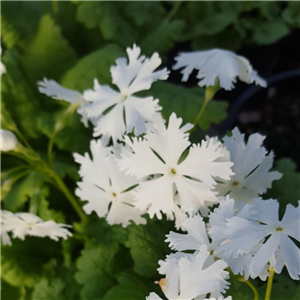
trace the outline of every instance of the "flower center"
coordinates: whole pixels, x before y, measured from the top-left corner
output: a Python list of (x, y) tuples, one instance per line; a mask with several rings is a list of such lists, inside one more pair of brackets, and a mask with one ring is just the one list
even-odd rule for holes
[(283, 229), (282, 227), (278, 227), (277, 226), (276, 231), (280, 232), (284, 230)]
[(240, 183), (240, 182), (235, 180), (235, 181), (232, 182), (232, 186), (236, 186), (235, 187), (239, 185)]
[(117, 197), (117, 193), (113, 192), (112, 191), (112, 195), (115, 199)]
[(170, 168), (170, 174), (174, 176), (178, 173), (177, 172), (175, 168)]

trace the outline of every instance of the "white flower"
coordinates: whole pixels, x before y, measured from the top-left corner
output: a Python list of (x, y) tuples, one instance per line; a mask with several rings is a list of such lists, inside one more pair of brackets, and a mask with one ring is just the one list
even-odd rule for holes
[(229, 278), (229, 273), (224, 269), (228, 266), (224, 261), (218, 260), (206, 268), (206, 261), (209, 256), (206, 246), (201, 246), (199, 250), (194, 254), (177, 253), (169, 255), (165, 261), (159, 261), (161, 266), (159, 269), (160, 274), (164, 274), (167, 276), (160, 280), (159, 284), (163, 292), (168, 299), (193, 299), (200, 296), (204, 298), (208, 294), (214, 297), (226, 292), (229, 283), (225, 280)]
[[(6, 69), (5, 65), (1, 62), (0, 63), (0, 75), (4, 74), (5, 72), (6, 74)], [(2, 54), (2, 48), (0, 45), (0, 57)]]
[(280, 222), (278, 214), (279, 205), (277, 201), (272, 199), (268, 200), (263, 200), (259, 198), (252, 200), (250, 204), (257, 210), (257, 217), (256, 221), (251, 220), (238, 216), (227, 219), (225, 223), (213, 226), (210, 231), (212, 237), (218, 239), (225, 239), (228, 241), (219, 247), (219, 251), (225, 251), (225, 255), (235, 257), (244, 253), (248, 253), (262, 241), (263, 245), (259, 247), (253, 257), (250, 267), (251, 276), (254, 278), (260, 275), (263, 271), (267, 263), (270, 263), (270, 267), (274, 267), (276, 272), (280, 273), (285, 264), (292, 279), (298, 280), (300, 273), (300, 251), (291, 238), (300, 241), (300, 213), (299, 204), (296, 208), (289, 204), (287, 205), (285, 214)]
[(187, 234), (181, 234), (173, 232), (170, 232), (167, 236), (166, 242), (170, 243), (170, 248), (179, 251), (184, 251), (191, 250), (198, 251), (202, 245), (205, 245), (210, 254), (206, 262), (206, 266), (213, 264), (217, 259), (221, 259), (225, 261), (231, 269), (234, 274), (238, 274), (242, 275), (247, 279), (249, 276), (249, 265), (251, 261), (251, 256), (247, 254), (242, 255), (236, 258), (232, 258), (224, 257), (222, 253), (215, 254), (215, 249), (217, 249), (221, 241), (219, 240), (214, 240), (210, 241), (210, 239), (207, 233), (206, 226), (201, 216), (197, 215), (196, 216), (188, 218), (183, 222), (182, 228), (188, 232)]
[(1, 240), (4, 245), (11, 245), (11, 241), (9, 236), (8, 233), (9, 229), (6, 224), (9, 219), (13, 216), (13, 213), (5, 210), (1, 210)]
[[(38, 86), (39, 92), (55, 99), (59, 100), (63, 100), (75, 106), (78, 106), (77, 111), (82, 117), (81, 121), (82, 121), (86, 128), (88, 125), (88, 118), (86, 114), (79, 109), (82, 108), (86, 106), (87, 104), (84, 100), (82, 94), (77, 91), (68, 89), (65, 88), (52, 79), (48, 80), (47, 78), (44, 78), (44, 80), (38, 82)], [(94, 124), (95, 120), (91, 118), (90, 121)]]
[[(215, 195), (211, 190), (216, 183), (213, 177), (228, 178), (232, 174), (230, 162), (222, 162), (218, 160), (223, 157), (221, 153), (222, 146), (220, 142), (216, 142), (213, 138), (191, 147), (188, 154), (181, 163), (180, 159), (190, 144), (188, 139), (189, 135), (187, 131), (193, 128), (189, 123), (180, 128), (182, 120), (173, 113), (170, 117), (167, 129), (162, 118), (159, 114), (154, 116), (154, 124), (147, 124), (147, 131), (144, 139), (134, 138), (131, 141), (127, 136), (125, 139), (126, 143), (131, 147), (132, 151), (125, 151), (121, 154), (123, 158), (120, 162), (120, 167), (128, 174), (136, 177), (141, 180), (149, 177), (151, 180), (141, 182), (135, 192), (135, 206), (143, 210), (147, 209), (151, 219), (155, 214), (159, 219), (162, 218), (161, 212), (166, 214), (170, 217), (175, 212), (178, 204), (183, 212), (194, 212), (200, 209), (207, 212), (207, 206), (217, 202)], [(179, 195), (173, 200), (176, 192)]]
[(91, 149), (93, 156), (92, 160), (87, 153), (84, 157), (77, 154), (74, 155), (75, 161), (81, 165), (79, 173), (83, 178), (81, 182), (78, 183), (78, 188), (75, 194), (83, 200), (88, 202), (83, 208), (87, 214), (91, 214), (92, 211), (95, 211), (99, 217), (106, 217), (107, 222), (110, 224), (122, 224), (124, 227), (129, 225), (130, 221), (134, 221), (137, 224), (145, 224), (146, 220), (141, 217), (142, 211), (133, 207), (133, 197), (132, 188), (138, 184), (138, 181), (134, 178), (126, 175), (120, 171), (117, 165), (116, 155), (111, 153), (111, 148), (104, 147), (101, 141), (91, 141)]
[(281, 178), (283, 176), (278, 172), (269, 172), (273, 165), (273, 160), (274, 156), (273, 152), (268, 153), (263, 144), (265, 137), (257, 133), (250, 135), (247, 143), (245, 143), (244, 134), (241, 134), (237, 127), (232, 132), (232, 137), (225, 136), (224, 140), (224, 144), (230, 154), (230, 159), (233, 163), (233, 170), (235, 175), (231, 177), (229, 181), (220, 180), (218, 185), (216, 187), (216, 191), (218, 191), (220, 197), (228, 195), (237, 201), (249, 202), (252, 199), (266, 192), (267, 189), (271, 187), (272, 182)]
[(0, 129), (1, 139), (1, 151), (10, 151), (14, 150), (17, 146), (18, 142), (16, 137), (14, 133), (10, 131), (6, 130)]
[(8, 218), (2, 220), (3, 226), (6, 232), (12, 232), (14, 238), (18, 238), (24, 240), (26, 235), (32, 236), (43, 237), (48, 237), (56, 241), (60, 238), (67, 239), (67, 237), (73, 235), (64, 227), (72, 227), (68, 225), (55, 223), (54, 221), (44, 221), (37, 216), (30, 213), (18, 213), (16, 214), (10, 214)]
[(258, 85), (266, 88), (267, 82), (260, 77), (259, 77), (247, 59), (232, 52), (226, 50), (216, 49), (211, 50), (181, 53), (174, 59), (178, 62), (172, 68), (176, 70), (181, 68), (185, 68), (181, 72), (183, 75), (182, 81), (187, 81), (194, 68), (199, 71), (197, 77), (200, 80), (198, 84), (200, 86), (214, 86), (217, 80), (219, 81), (219, 85), (226, 90), (232, 90), (237, 77), (242, 81), (249, 84), (254, 82)]
[(94, 90), (89, 90), (84, 93), (84, 99), (91, 104), (81, 108), (80, 111), (87, 114), (89, 118), (95, 117), (99, 119), (96, 126), (94, 136), (112, 137), (114, 142), (122, 137), (125, 132), (129, 133), (134, 131), (135, 135), (139, 135), (145, 132), (145, 122), (151, 122), (153, 114), (162, 108), (158, 105), (158, 100), (154, 100), (152, 96), (143, 98), (133, 95), (137, 92), (150, 89), (153, 82), (157, 80), (164, 80), (168, 78), (168, 71), (164, 69), (157, 71), (153, 71), (161, 64), (161, 60), (158, 54), (154, 53), (150, 59), (140, 56), (141, 49), (134, 44), (133, 48), (127, 48), (127, 52), (129, 61), (125, 58), (120, 58), (116, 60), (116, 66), (112, 66), (110, 70), (114, 84), (118, 87), (119, 92), (106, 85), (100, 85), (96, 79), (94, 85)]

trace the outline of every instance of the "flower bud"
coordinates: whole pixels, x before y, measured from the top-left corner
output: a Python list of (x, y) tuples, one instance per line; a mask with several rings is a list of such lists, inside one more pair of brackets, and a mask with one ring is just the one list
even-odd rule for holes
[(0, 144), (1, 151), (9, 151), (13, 150), (17, 147), (17, 143), (18, 143), (17, 139), (14, 133), (10, 131), (1, 129), (0, 131), (1, 137), (1, 146)]

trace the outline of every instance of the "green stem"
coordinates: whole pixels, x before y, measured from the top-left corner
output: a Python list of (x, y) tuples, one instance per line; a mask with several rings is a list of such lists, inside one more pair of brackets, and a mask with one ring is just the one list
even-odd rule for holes
[(86, 221), (87, 220), (87, 216), (86, 216), (77, 202), (76, 199), (69, 190), (68, 188), (63, 181), (57, 174), (54, 170), (50, 169), (49, 168), (48, 172), (57, 185), (58, 187), (61, 191), (66, 197), (75, 210), (82, 221)]
[(174, 17), (177, 12), (183, 1), (176, 1), (172, 8), (166, 16), (163, 21), (164, 22), (168, 22)]
[(54, 0), (52, 0), (52, 11), (55, 18), (57, 17), (58, 11), (58, 1)]
[(272, 289), (273, 280), (275, 272), (275, 269), (272, 267), (270, 267), (268, 271), (269, 271), (270, 275), (268, 278), (267, 285), (267, 287), (265, 295), (265, 300), (270, 300), (271, 293)]
[(258, 300), (259, 298), (259, 294), (256, 288), (255, 287), (250, 281), (243, 278), (239, 278), (241, 279), (238, 279), (238, 281), (246, 283), (250, 288), (252, 291), (254, 295), (254, 300)]
[(53, 153), (52, 153), (54, 142), (57, 132), (56, 129), (53, 133), (53, 134), (50, 140), (49, 141), (47, 153), (48, 153), (48, 160), (51, 167), (53, 164)]

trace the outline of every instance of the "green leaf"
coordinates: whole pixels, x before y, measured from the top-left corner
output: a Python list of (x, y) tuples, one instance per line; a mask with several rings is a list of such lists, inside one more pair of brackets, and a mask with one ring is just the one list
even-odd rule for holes
[(78, 270), (75, 276), (77, 282), (83, 285), (81, 290), (81, 294), (82, 298), (87, 299), (102, 299), (102, 297), (108, 289), (112, 287), (116, 282), (115, 277), (118, 267), (115, 262), (115, 258), (119, 250), (118, 244), (114, 243), (108, 243), (106, 244), (100, 244), (83, 250), (81, 256), (76, 263)]
[(40, 104), (37, 99), (37, 89), (35, 90), (30, 84), (21, 66), (19, 54), (14, 50), (10, 50), (5, 52), (2, 60), (6, 66), (7, 72), (1, 79), (1, 98), (5, 106), (5, 110), (9, 111), (13, 119), (19, 127), (19, 130), (26, 136), (34, 138), (38, 137), (38, 133), (35, 116), (39, 115), (40, 108)]
[(36, 192), (36, 187), (39, 183), (41, 179), (41, 175), (39, 173), (35, 172), (31, 172), (26, 177), (22, 178), (15, 183), (11, 189), (4, 198), (5, 208), (11, 211), (15, 212), (23, 206), (25, 202), (27, 202), (32, 195)]
[(21, 45), (22, 43), (20, 35), (11, 23), (6, 19), (4, 15), (1, 15), (1, 36), (2, 40), (8, 49), (9, 48), (13, 48), (16, 44), (20, 43)]
[(266, 22), (262, 21), (257, 24), (254, 28), (253, 38), (256, 43), (260, 45), (264, 45), (271, 44), (275, 42), (279, 39), (286, 35), (289, 31), (289, 29), (284, 23), (281, 19), (274, 19), (274, 20)]
[[(189, 122), (193, 123), (197, 115), (201, 108), (204, 101), (204, 90), (199, 87), (191, 88), (187, 88), (163, 82), (156, 82), (151, 89), (151, 92), (155, 98), (158, 98), (163, 109), (163, 113), (164, 117), (168, 118), (171, 113), (174, 112), (176, 113), (178, 117), (182, 117), (185, 123)], [(223, 102), (212, 100), (208, 105), (198, 125), (204, 130), (208, 130), (212, 124), (217, 124), (226, 118), (227, 115), (226, 110), (228, 106), (226, 102)]]
[(65, 74), (62, 80), (62, 84), (68, 88), (82, 91), (89, 88), (93, 88), (93, 82), (95, 78), (98, 79), (100, 84), (105, 83), (111, 82), (110, 67), (115, 61), (117, 57), (124, 56), (124, 53), (120, 47), (116, 45), (110, 44), (84, 57), (71, 69)]
[(285, 206), (290, 203), (293, 205), (297, 206), (297, 203), (300, 198), (300, 184), (299, 186), (300, 179), (300, 175), (297, 171), (296, 165), (291, 159), (283, 158), (276, 162), (274, 170), (278, 171), (283, 174), (282, 178), (273, 182), (272, 187), (264, 196), (264, 198), (271, 198), (278, 199), (280, 203), (280, 211), (283, 212), (285, 211)]
[(69, 45), (66, 39), (62, 36), (61, 29), (56, 25), (54, 21), (49, 15), (46, 15), (41, 18), (37, 33), (33, 40), (26, 48), (23, 59), (24, 65), (28, 73), (33, 80), (38, 80), (44, 77), (58, 79), (68, 68), (74, 64), (76, 57), (74, 50)]
[(156, 20), (161, 20), (165, 14), (165, 10), (162, 3), (158, 1), (126, 1), (122, 2), (122, 12), (126, 18), (130, 19), (134, 24), (136, 26), (140, 27), (146, 25), (146, 26), (151, 24), (153, 27), (153, 18), (154, 16)]
[(283, 19), (290, 25), (298, 27), (300, 27), (300, 5), (299, 1), (288, 1), (287, 3), (287, 7), (284, 11), (282, 15)]
[(26, 237), (24, 242), (18, 239), (12, 239), (12, 246), (2, 246), (1, 253), (1, 278), (11, 285), (14, 286), (26, 286), (33, 287), (40, 278), (44, 276), (43, 266), (50, 258), (59, 253), (60, 248), (58, 243), (46, 238), (42, 238)]
[[(52, 220), (58, 223), (66, 223), (65, 218), (62, 212), (54, 210), (49, 208), (49, 203), (46, 199), (46, 198), (41, 195), (39, 195), (40, 199), (39, 209), (38, 210), (38, 214), (44, 221), (51, 220)], [(47, 195), (48, 197), (48, 192)]]
[(134, 271), (138, 274), (148, 278), (157, 278), (158, 274), (156, 269), (159, 267), (158, 262), (160, 259), (164, 259), (166, 254), (169, 254), (170, 251), (167, 245), (164, 241), (165, 240), (165, 236), (174, 226), (172, 222), (168, 222), (160, 220), (158, 221), (151, 220), (144, 226), (132, 225), (128, 227), (129, 235), (128, 240), (125, 245), (130, 248), (130, 252), (134, 263)]
[[(286, 299), (293, 300), (297, 300), (299, 299), (300, 291), (300, 287), (297, 281), (291, 279), (285, 271), (279, 275), (275, 274), (273, 281), (271, 296), (271, 300), (281, 300)], [(267, 285), (265, 281), (260, 287), (259, 285), (258, 291), (262, 297), (265, 293)]]
[(136, 40), (137, 36), (137, 32), (133, 26), (123, 16), (122, 10), (123, 6), (122, 3), (115, 2), (95, 1), (85, 1), (78, 5), (77, 17), (78, 21), (84, 24), (88, 28), (98, 28), (101, 33), (103, 38), (108, 41), (116, 41), (123, 46), (127, 46), (133, 44)]
[(22, 295), (20, 294), (22, 293), (21, 288), (12, 286), (5, 282), (6, 281), (1, 281), (1, 299), (4, 300), (21, 300)]
[(217, 13), (210, 15), (208, 15), (205, 19), (200, 21), (197, 26), (195, 26), (193, 35), (195, 36), (202, 35), (211, 35), (219, 33), (236, 20), (236, 14), (229, 11), (226, 11), (226, 13)]
[(184, 27), (184, 22), (177, 20), (169, 22), (163, 22), (158, 26), (154, 30), (147, 34), (145, 38), (141, 40), (140, 44), (141, 48), (146, 55), (151, 55), (155, 52), (161, 53), (165, 53), (171, 49), (176, 41), (178, 41), (178, 37), (180, 36), (182, 31)]
[(54, 279), (50, 281), (45, 278), (44, 278), (38, 282), (37, 283), (34, 288), (33, 297), (34, 300), (46, 300), (44, 299), (51, 300), (55, 300), (59, 299), (60, 300), (64, 300), (61, 295), (64, 288), (65, 288), (65, 284), (64, 283), (61, 279), (57, 278)]

